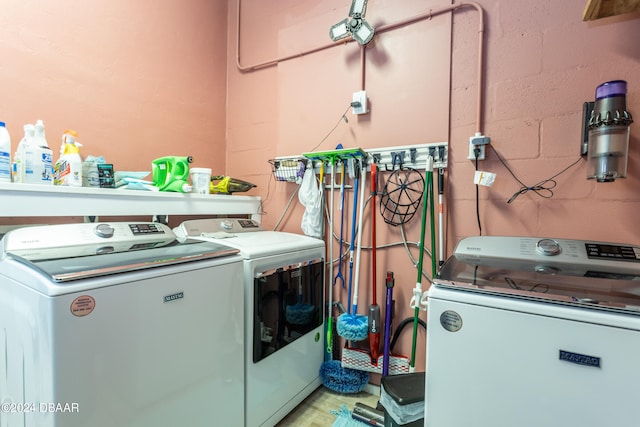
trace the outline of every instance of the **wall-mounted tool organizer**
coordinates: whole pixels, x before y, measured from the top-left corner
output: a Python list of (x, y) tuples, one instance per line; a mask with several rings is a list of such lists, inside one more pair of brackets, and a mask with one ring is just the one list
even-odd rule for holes
[(393, 171), (401, 168), (424, 169), (428, 155), (434, 158), (434, 169), (442, 169), (447, 167), (448, 161), (448, 142), (437, 142), (434, 143), (366, 149), (355, 148), (339, 149), (330, 151), (305, 153), (301, 155), (277, 157), (269, 161), (272, 167), (272, 171), (276, 180), (290, 182), (300, 182), (309, 161), (313, 162), (315, 171), (318, 175), (321, 160), (325, 165), (325, 174), (330, 174), (332, 165), (338, 165), (342, 161), (347, 161), (347, 171), (351, 173), (349, 159), (364, 158), (368, 166), (374, 159), (378, 165), (380, 171)]
[(435, 143), (367, 149), (365, 150), (369, 155), (369, 159), (376, 159), (379, 170), (384, 170), (391, 171), (402, 167), (407, 168), (424, 169), (428, 155), (434, 158), (433, 168), (436, 169), (446, 168), (448, 161), (448, 142), (437, 142)]

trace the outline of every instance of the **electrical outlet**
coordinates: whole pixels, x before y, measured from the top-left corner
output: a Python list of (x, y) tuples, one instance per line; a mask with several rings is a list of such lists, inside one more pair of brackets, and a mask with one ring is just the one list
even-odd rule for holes
[(363, 91), (354, 92), (351, 105), (353, 114), (359, 115), (368, 113), (368, 107), (367, 102), (366, 91), (362, 90)]
[(480, 150), (478, 156), (478, 160), (484, 160), (485, 158), (485, 146), (483, 145), (479, 145), (473, 144), (470, 140), (469, 142), (469, 146), (468, 159), (470, 160), (474, 160), (474, 162), (476, 158), (475, 151), (476, 147)]
[(480, 150), (479, 151), (477, 156), (477, 160), (485, 160), (485, 146), (490, 143), (490, 138), (485, 136), (478, 132), (476, 134), (469, 138), (469, 146), (468, 159), (476, 161), (476, 149)]

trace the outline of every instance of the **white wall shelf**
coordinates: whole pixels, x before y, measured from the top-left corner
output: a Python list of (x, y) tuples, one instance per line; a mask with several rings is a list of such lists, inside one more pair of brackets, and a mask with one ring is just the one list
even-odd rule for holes
[(72, 216), (127, 216), (150, 215), (232, 215), (247, 214), (259, 221), (260, 207), (260, 197), (254, 196), (222, 195), (205, 195), (185, 193), (157, 192), (135, 190), (65, 187), (8, 183), (0, 183), (0, 217), (49, 217)]

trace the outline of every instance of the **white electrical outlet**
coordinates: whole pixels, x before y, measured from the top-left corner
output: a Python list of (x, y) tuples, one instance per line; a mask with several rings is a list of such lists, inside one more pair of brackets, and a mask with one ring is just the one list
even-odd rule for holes
[(475, 135), (469, 138), (469, 146), (468, 159), (476, 161), (476, 149), (479, 150), (477, 156), (477, 160), (485, 160), (485, 146), (490, 143), (490, 137), (484, 136), (480, 132), (476, 132)]
[(477, 145), (470, 141), (469, 142), (469, 146), (468, 159), (471, 160), (475, 160), (476, 159), (475, 150), (477, 147), (479, 149), (478, 160), (484, 160), (485, 158), (485, 146), (483, 145)]
[(368, 107), (367, 102), (366, 91), (362, 90), (363, 91), (354, 92), (351, 105), (352, 107), (352, 113), (357, 115), (364, 114), (368, 113)]

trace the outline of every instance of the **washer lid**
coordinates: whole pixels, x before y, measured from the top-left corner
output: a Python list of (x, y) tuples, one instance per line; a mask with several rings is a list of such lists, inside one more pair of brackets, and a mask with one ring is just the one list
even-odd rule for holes
[(640, 252), (637, 247), (612, 243), (570, 240), (509, 237), (476, 237), (461, 240), (454, 254), (443, 266), (433, 283), (438, 286), (468, 291), (528, 299), (631, 313), (640, 315)]
[(49, 277), (55, 282), (65, 282), (153, 268), (228, 256), (238, 253), (238, 250), (209, 242), (198, 242), (189, 244), (174, 244), (157, 248), (140, 250), (133, 252), (124, 252), (68, 258), (37, 260), (31, 260), (9, 253), (8, 257), (28, 265), (33, 269)]
[(2, 240), (0, 259), (14, 259), (45, 275), (55, 282), (62, 282), (170, 265), (237, 254), (238, 250), (218, 243), (204, 242), (189, 244), (179, 244), (171, 230), (162, 224), (150, 223), (103, 223), (99, 224), (67, 224), (21, 228), (8, 232)]

